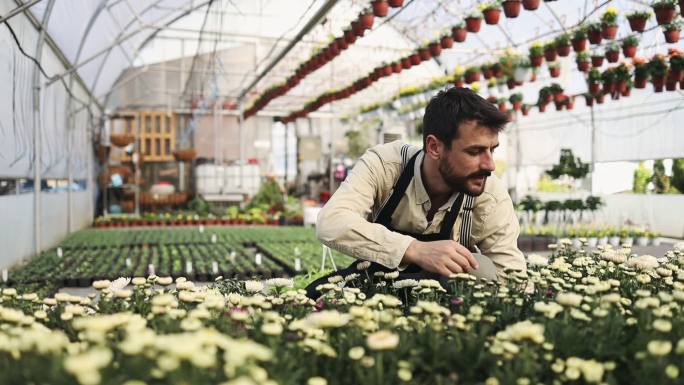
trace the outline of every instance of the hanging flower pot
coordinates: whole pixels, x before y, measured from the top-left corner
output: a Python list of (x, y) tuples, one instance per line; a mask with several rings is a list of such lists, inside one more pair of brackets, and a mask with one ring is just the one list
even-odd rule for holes
[(508, 78), (506, 82), (508, 89), (511, 90), (515, 88), (516, 87), (516, 83), (514, 79), (512, 78)]
[(540, 104), (539, 103), (538, 108), (540, 113), (544, 113), (546, 110), (546, 108), (547, 104), (542, 104), (544, 103)]
[(590, 82), (589, 85), (589, 89), (590, 93), (595, 95), (599, 93), (600, 91), (600, 84), (597, 82)]
[(552, 78), (556, 78), (560, 76), (561, 70), (559, 66), (552, 66), (554, 67), (549, 67), (549, 71), (550, 75)]
[(658, 25), (662, 25), (669, 24), (673, 21), (676, 15), (675, 5), (668, 1), (657, 1), (653, 6), (654, 11)]
[(634, 88), (641, 89), (645, 88), (648, 81), (648, 78), (646, 77), (635, 77), (634, 82)]
[(628, 81), (625, 79), (618, 79), (616, 83), (615, 90), (621, 94), (623, 94), (628, 87)]
[(429, 49), (427, 48), (420, 48), (419, 50), (419, 54), (420, 58), (422, 61), (426, 61), (430, 59), (431, 57), (431, 53)]
[(131, 134), (127, 134), (125, 133), (123, 134), (111, 134), (110, 137), (110, 142), (114, 145), (121, 148), (125, 147), (135, 142), (135, 136)]
[(454, 87), (460, 88), (464, 87), (465, 83), (463, 79), (462, 78), (458, 78), (454, 80)]
[(602, 66), (603, 65), (604, 57), (603, 55), (593, 54), (591, 57), (591, 61), (592, 67), (597, 68)]
[(544, 46), (544, 56), (547, 62), (551, 62), (555, 61), (558, 55), (556, 48), (554, 43), (550, 43)]
[(625, 97), (629, 97), (631, 94), (631, 88), (628, 86), (621, 92), (621, 96)]
[(504, 13), (507, 18), (517, 18), (521, 12), (522, 4), (522, 0), (505, 0), (502, 4)]
[(365, 29), (363, 25), (360, 20), (356, 20), (351, 23), (352, 28), (352, 32), (358, 37), (363, 37)]
[(409, 69), (412, 67), (412, 63), (411, 62), (410, 57), (406, 57), (401, 59), (401, 65), (403, 69)]
[(536, 56), (531, 56), (529, 57), (531, 66), (534, 67), (541, 67), (544, 57), (541, 55), (534, 55)]
[(472, 15), (465, 18), (466, 25), (466, 29), (468, 32), (475, 33), (479, 32), (481, 28), (481, 24), (482, 20), (481, 17)]
[(180, 162), (192, 161), (196, 156), (196, 150), (194, 149), (179, 149), (173, 152), (173, 154), (175, 159)]
[(351, 44), (353, 44), (356, 40), (357, 36), (356, 35), (352, 29), (350, 29), (344, 31), (344, 38), (348, 45)]
[(658, 93), (663, 91), (663, 89), (665, 82), (665, 76), (663, 75), (653, 75), (651, 81), (654, 87), (654, 92)]
[(528, 76), (530, 71), (528, 67), (518, 66), (514, 68), (513, 75), (514, 79), (517, 83), (521, 83), (525, 81), (526, 80)]
[(668, 91), (676, 91), (677, 87), (678, 81), (673, 80), (668, 77), (668, 78), (665, 85), (665, 89)]
[(419, 54), (418, 53), (414, 53), (409, 56), (410, 61), (412, 65), (419, 65), (421, 62), (421, 58)]
[(337, 46), (340, 50), (344, 50), (348, 48), (349, 46), (345, 38), (343, 36), (335, 39)]
[(441, 48), (447, 49), (452, 48), (454, 42), (452, 37), (447, 35), (441, 37), (440, 42)]
[(502, 101), (498, 103), (498, 108), (500, 112), (507, 112), (507, 107), (506, 103)]
[(452, 36), (455, 42), (463, 42), (465, 41), (467, 36), (467, 32), (468, 32), (465, 27), (461, 26), (457, 26), (457, 27), (452, 28)]
[(585, 94), (584, 96), (585, 98), (586, 106), (589, 107), (593, 106), (593, 102), (594, 100), (593, 96), (589, 94)]
[(582, 61), (577, 61), (577, 66), (579, 71), (583, 72), (587, 72), (591, 67), (591, 65), (590, 61), (586, 60), (580, 60)]
[(523, 0), (523, 6), (525, 10), (537, 10), (540, 4), (540, 0)]
[(602, 38), (606, 39), (611, 40), (615, 39), (618, 29), (618, 26), (616, 25), (603, 24), (602, 27), (601, 34)]
[(385, 0), (375, 0), (371, 3), (373, 11), (373, 15), (377, 17), (383, 17), (387, 16), (389, 9), (389, 5), (387, 1)]
[(620, 54), (619, 50), (608, 50), (607, 52), (606, 50), (605, 56), (609, 63), (615, 63), (619, 60)]
[(440, 43), (434, 42), (429, 44), (429, 51), (432, 57), (435, 57), (440, 55), (442, 50)]
[(393, 71), (392, 65), (388, 64), (384, 66), (383, 65), (381, 72), (381, 76), (387, 77), (388, 76), (392, 75)]
[(598, 105), (599, 104), (603, 104), (605, 99), (605, 95), (602, 93), (598, 93), (600, 94), (596, 95), (595, 99)]
[(587, 31), (587, 35), (588, 39), (591, 44), (600, 44), (602, 40), (601, 25), (596, 23), (591, 23), (593, 24), (590, 24)]
[(522, 101), (514, 101), (512, 104), (513, 109), (516, 111), (520, 111), (522, 108)]
[(572, 46), (574, 51), (577, 52), (582, 52), (586, 50), (587, 40), (586, 38), (575, 38), (570, 42), (572, 42)]
[[(490, 8), (485, 8), (483, 11), (483, 15), (486, 23), (490, 25), (494, 25), (498, 24), (500, 17), (501, 12), (501, 8), (497, 6), (492, 5)], [(491, 4), (495, 4), (497, 3), (493, 3)]]
[(558, 54), (558, 56), (565, 57), (569, 56), (569, 55), (571, 51), (571, 45), (569, 44), (565, 45), (558, 45), (556, 46), (556, 50)]
[(492, 68), (488, 65), (487, 66), (486, 64), (481, 67), (482, 74), (486, 80), (487, 80), (491, 79), (494, 75)]
[(637, 50), (637, 46), (631, 45), (623, 45), (623, 54), (625, 57), (632, 58), (636, 55)]
[(530, 108), (527, 104), (521, 106), (521, 111), (523, 115), (524, 116), (528, 116), (530, 109)]
[(388, 0), (389, 6), (393, 8), (398, 8), (403, 6), (404, 0)]
[(475, 67), (469, 67), (465, 72), (465, 81), (467, 84), (471, 84), (480, 80), (480, 74), (479, 70)]
[(633, 32), (644, 32), (647, 20), (650, 18), (650, 12), (636, 11), (627, 15), (627, 19), (629, 23), (630, 27)]
[(667, 43), (678, 43), (678, 42), (680, 38), (680, 27), (674, 24), (671, 24), (667, 26), (667, 28), (662, 32), (664, 32), (664, 36)]
[(374, 20), (374, 16), (373, 14), (369, 12), (369, 13), (362, 14), (359, 19), (361, 26), (365, 29), (369, 30), (372, 28)]
[(392, 68), (392, 72), (395, 73), (400, 73), (402, 70), (402, 66), (401, 62), (395, 62), (391, 64)]

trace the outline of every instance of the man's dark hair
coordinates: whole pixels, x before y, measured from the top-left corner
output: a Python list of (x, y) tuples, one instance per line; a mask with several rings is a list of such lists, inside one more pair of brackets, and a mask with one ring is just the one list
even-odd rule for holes
[(450, 149), (452, 141), (458, 137), (458, 129), (461, 123), (474, 120), (480, 124), (497, 132), (501, 132), (510, 120), (506, 114), (500, 111), (497, 107), (468, 88), (453, 87), (449, 89), (441, 91), (431, 99), (426, 108), (423, 120), (423, 144), (425, 149), (428, 135), (434, 135), (445, 144), (446, 148)]

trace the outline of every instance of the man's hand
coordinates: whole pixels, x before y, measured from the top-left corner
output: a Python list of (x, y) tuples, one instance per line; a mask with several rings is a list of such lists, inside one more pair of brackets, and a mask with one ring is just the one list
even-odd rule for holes
[(425, 242), (414, 240), (410, 244), (406, 251), (401, 263), (412, 263), (417, 265), (427, 271), (437, 273), (444, 276), (449, 276), (452, 274), (460, 273), (479, 268), (479, 264), (468, 249), (453, 240), (445, 240), (429, 242)]

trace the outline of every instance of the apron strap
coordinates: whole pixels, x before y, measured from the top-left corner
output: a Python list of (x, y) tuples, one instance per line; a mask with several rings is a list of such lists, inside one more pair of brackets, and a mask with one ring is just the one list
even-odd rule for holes
[(440, 230), (440, 237), (443, 239), (451, 239), (451, 236), (454, 225), (461, 208), (464, 198), (464, 193), (460, 193), (443, 219), (442, 224)]
[(462, 220), (460, 231), (460, 243), (466, 248), (470, 250), (472, 246), (471, 243), (472, 217), (472, 211), (474, 206), (475, 198), (474, 196), (464, 194), (462, 195), (466, 195), (464, 201)]
[(414, 167), (415, 161), (420, 151), (419, 151), (410, 158), (403, 170), (397, 182), (394, 187), (390, 197), (376, 218), (375, 223), (381, 224), (387, 228), (391, 228), (391, 217), (402, 198), (414, 174)]

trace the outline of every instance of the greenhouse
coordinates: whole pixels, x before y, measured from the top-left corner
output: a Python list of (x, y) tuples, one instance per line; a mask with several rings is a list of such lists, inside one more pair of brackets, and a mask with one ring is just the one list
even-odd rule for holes
[(684, 69), (683, 0), (0, 0), (0, 20), (0, 200), (0, 384), (152, 385), (349, 384), (684, 384)]

